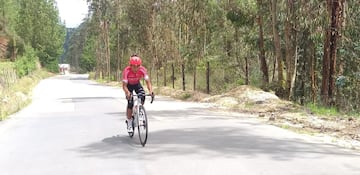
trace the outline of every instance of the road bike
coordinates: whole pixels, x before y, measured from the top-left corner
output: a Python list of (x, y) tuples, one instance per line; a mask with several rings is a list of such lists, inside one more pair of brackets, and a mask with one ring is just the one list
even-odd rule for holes
[[(131, 138), (133, 137), (135, 132), (135, 128), (137, 128), (139, 136), (139, 139), (142, 146), (146, 146), (145, 145), (147, 141), (148, 133), (148, 120), (145, 108), (142, 104), (141, 101), (141, 94), (133, 94), (131, 98), (133, 101), (133, 111), (132, 118), (133, 116), (132, 125), (133, 132), (130, 132), (128, 133)], [(151, 99), (150, 103), (152, 103), (154, 99), (154, 95), (150, 94), (145, 94), (145, 97), (150, 95)]]

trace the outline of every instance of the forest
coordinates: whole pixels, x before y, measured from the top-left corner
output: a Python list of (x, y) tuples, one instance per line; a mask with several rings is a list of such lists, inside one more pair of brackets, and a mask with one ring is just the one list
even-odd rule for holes
[(360, 102), (360, 16), (360, 1), (334, 0), (305, 0), (301, 1), (291, 0), (87, 0), (90, 12), (79, 27), (67, 30), (64, 22), (59, 19), (58, 11), (54, 0), (0, 0), (0, 59), (4, 62), (15, 62), (19, 76), (27, 75), (38, 61), (41, 66), (52, 71), (57, 71), (57, 63), (69, 63), (74, 70), (80, 73), (91, 73), (95, 79), (101, 79), (109, 81), (120, 81), (121, 70), (128, 64), (129, 55), (138, 54), (150, 73), (150, 77), (156, 86), (170, 86), (174, 88), (198, 91), (211, 94), (219, 94), (241, 85), (251, 85), (267, 91), (274, 91), (277, 96), (304, 105), (309, 103), (329, 107), (333, 107), (340, 111), (352, 113), (359, 112)]

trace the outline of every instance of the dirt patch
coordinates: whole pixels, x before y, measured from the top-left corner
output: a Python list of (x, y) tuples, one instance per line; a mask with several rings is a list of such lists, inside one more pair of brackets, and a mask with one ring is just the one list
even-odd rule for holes
[(229, 110), (244, 113), (255, 114), (261, 120), (267, 123), (303, 134), (306, 134), (314, 136), (325, 142), (339, 145), (348, 148), (360, 150), (360, 119), (355, 117), (335, 116), (317, 116), (304, 107), (291, 102), (279, 99), (274, 93), (269, 92), (265, 92), (260, 89), (248, 86), (241, 86), (225, 93), (218, 95), (210, 95), (192, 91), (175, 90), (171, 88), (155, 88), (156, 93), (187, 101), (196, 101), (200, 102), (213, 103), (217, 110)]

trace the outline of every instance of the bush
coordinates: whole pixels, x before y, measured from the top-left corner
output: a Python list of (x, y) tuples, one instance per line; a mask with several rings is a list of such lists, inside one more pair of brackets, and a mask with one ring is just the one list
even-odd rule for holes
[(15, 68), (17, 72), (17, 74), (20, 78), (30, 74), (31, 72), (35, 71), (37, 67), (36, 67), (38, 60), (36, 53), (32, 47), (27, 46), (25, 50), (25, 54), (24, 55), (17, 58), (15, 62)]

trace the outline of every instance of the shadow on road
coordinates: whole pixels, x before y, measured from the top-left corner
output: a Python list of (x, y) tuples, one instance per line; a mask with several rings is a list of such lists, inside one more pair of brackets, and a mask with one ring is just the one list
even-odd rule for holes
[(132, 139), (125, 135), (112, 136), (95, 143), (81, 147), (76, 150), (85, 156), (106, 157), (120, 157), (129, 158), (129, 152), (137, 152), (142, 153), (144, 159), (155, 159), (164, 156), (179, 156), (194, 155), (201, 156), (205, 158), (224, 157), (232, 158), (241, 156), (247, 158), (253, 158), (257, 156), (269, 156), (273, 159), (279, 161), (287, 161), (294, 158), (313, 159), (320, 158), (325, 156), (334, 155), (359, 156), (345, 152), (335, 152), (332, 145), (307, 143), (301, 140), (289, 139), (276, 139), (269, 137), (265, 137), (251, 134), (239, 128), (230, 128), (210, 127), (208, 128), (198, 128), (174, 129), (151, 132), (149, 136), (148, 144), (143, 148), (139, 145), (137, 134)]

